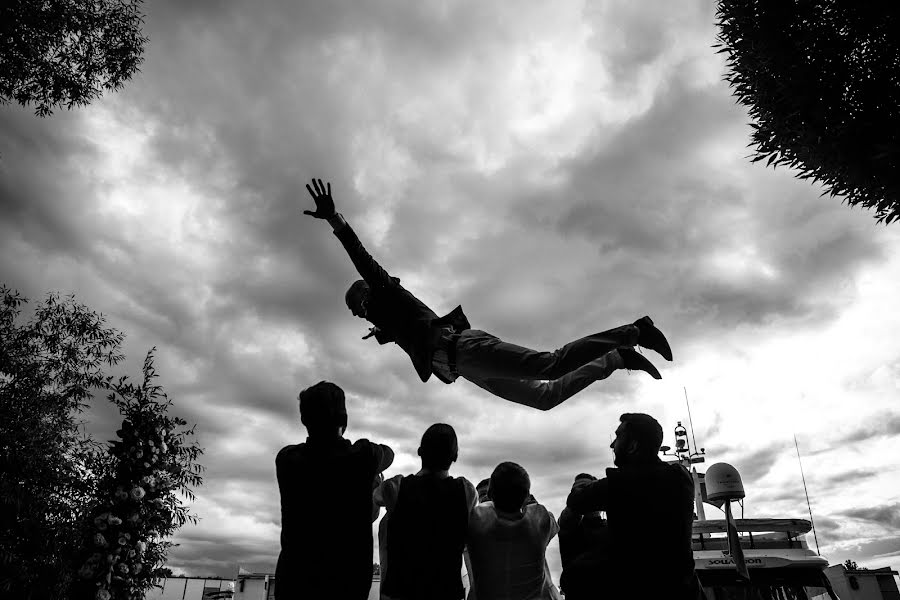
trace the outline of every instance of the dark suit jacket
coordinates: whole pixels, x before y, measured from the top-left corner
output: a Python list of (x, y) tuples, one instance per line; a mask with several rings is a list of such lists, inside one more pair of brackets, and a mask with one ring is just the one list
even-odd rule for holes
[(427, 381), (433, 372), (432, 365), (432, 356), (440, 338), (441, 328), (451, 324), (458, 332), (471, 327), (460, 306), (439, 319), (436, 313), (403, 287), (398, 278), (390, 276), (366, 250), (350, 225), (346, 224), (334, 232), (344, 247), (357, 270), (370, 289), (366, 318), (380, 330), (375, 337), (380, 344), (394, 342), (403, 349), (410, 358), (417, 373), (423, 382)]
[[(702, 598), (696, 577), (691, 544), (694, 488), (692, 476), (683, 466), (655, 460), (646, 464), (606, 470), (606, 477), (571, 492), (567, 499), (567, 507), (578, 515), (601, 509), (607, 513), (610, 539), (611, 565), (618, 575), (609, 585), (620, 586), (624, 597), (638, 598), (642, 589), (647, 598), (657, 598), (656, 592), (677, 600)], [(648, 580), (644, 575), (648, 561), (653, 563), (654, 579)]]
[(276, 456), (276, 475), (280, 493), (282, 522), (281, 549), (276, 568), (275, 600), (292, 600), (296, 598), (340, 598), (344, 600), (365, 600), (368, 596), (372, 581), (373, 543), (371, 520), (373, 479), (388, 466), (385, 447), (363, 439), (353, 443), (343, 438), (322, 441), (309, 439), (304, 443), (284, 447)]

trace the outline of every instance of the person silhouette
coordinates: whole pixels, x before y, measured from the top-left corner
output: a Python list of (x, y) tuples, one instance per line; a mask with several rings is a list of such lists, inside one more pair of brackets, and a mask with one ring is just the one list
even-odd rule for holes
[[(587, 515), (596, 511), (606, 511), (608, 527), (608, 572), (616, 573), (616, 577), (602, 577), (604, 569), (595, 569), (596, 587), (588, 597), (631, 598), (638, 600), (661, 598), (677, 600), (701, 600), (705, 597), (696, 575), (692, 547), (692, 527), (694, 511), (694, 484), (690, 472), (679, 463), (664, 463), (658, 455), (663, 437), (661, 425), (650, 415), (639, 413), (623, 413), (612, 444), (615, 468), (607, 468), (605, 478), (593, 480), (589, 477), (579, 477), (567, 498), (567, 509), (576, 515)], [(654, 563), (653, 576), (648, 579), (646, 568), (648, 549), (652, 549), (652, 556), (664, 558)]]
[(300, 392), (299, 398), (301, 422), (308, 430), (307, 442), (283, 447), (276, 457), (276, 475), (281, 499), (281, 551), (276, 565), (275, 600), (289, 600), (295, 598), (340, 598), (348, 600), (366, 600), (372, 583), (373, 546), (372, 523), (378, 512), (372, 501), (373, 485), (380, 483), (380, 474), (393, 463), (394, 454), (390, 447), (361, 439), (353, 443), (343, 437), (348, 423), (344, 392), (336, 384), (322, 381)]
[[(559, 547), (562, 569), (560, 584), (567, 600), (585, 600), (597, 597), (598, 590), (602, 589), (604, 580), (615, 577), (615, 572), (609, 568), (610, 560), (610, 551), (609, 528), (600, 511), (596, 511), (583, 515), (575, 514), (570, 508), (565, 507), (558, 518), (559, 530)], [(576, 476), (572, 489), (575, 490), (597, 479), (590, 474), (582, 473)]]
[(424, 432), (418, 451), (422, 467), (417, 473), (405, 476), (399, 475), (385, 480), (374, 496), (376, 503), (385, 506), (387, 523), (385, 541), (387, 569), (381, 576), (381, 597), (395, 600), (463, 600), (464, 592), (461, 571), (469, 514), (477, 502), (477, 494), (474, 486), (466, 478), (450, 476), (450, 466), (458, 460), (459, 446), (455, 431), (449, 424), (435, 423)]
[(305, 186), (315, 202), (316, 211), (305, 210), (304, 214), (329, 222), (362, 279), (354, 282), (345, 294), (345, 302), (353, 315), (367, 320), (373, 325), (363, 339), (374, 337), (380, 344), (395, 343), (409, 356), (420, 379), (426, 383), (432, 374), (447, 385), (460, 377), (503, 399), (542, 410), (552, 409), (596, 381), (605, 379), (618, 369), (642, 370), (659, 380), (662, 376), (650, 361), (633, 349), (636, 345), (656, 351), (667, 360), (673, 360), (669, 342), (648, 315), (631, 323), (575, 340), (552, 352), (534, 350), (507, 342), (482, 330), (472, 329), (460, 305), (442, 318), (401, 285), (399, 279), (388, 274), (368, 252), (343, 216), (335, 210), (330, 183), (324, 184), (320, 178)]
[(559, 600), (559, 595), (552, 581), (546, 558), (547, 546), (560, 529), (553, 514), (534, 499), (530, 492), (530, 477), (523, 467), (513, 462), (502, 462), (495, 469), (490, 477), (488, 500), (474, 507), (470, 516), (466, 541), (472, 570), (470, 579), (474, 592), (470, 598), (502, 598), (512, 600)]

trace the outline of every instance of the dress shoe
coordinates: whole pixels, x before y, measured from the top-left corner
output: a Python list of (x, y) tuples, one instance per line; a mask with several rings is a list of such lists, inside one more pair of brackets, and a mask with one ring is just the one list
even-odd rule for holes
[(621, 347), (616, 350), (623, 359), (623, 368), (630, 370), (641, 370), (647, 372), (655, 379), (662, 379), (661, 375), (654, 365), (646, 358), (632, 348)]
[(638, 345), (655, 351), (668, 361), (673, 361), (672, 352), (668, 342), (664, 335), (659, 329), (654, 326), (653, 322), (649, 316), (644, 316), (633, 323), (639, 328)]

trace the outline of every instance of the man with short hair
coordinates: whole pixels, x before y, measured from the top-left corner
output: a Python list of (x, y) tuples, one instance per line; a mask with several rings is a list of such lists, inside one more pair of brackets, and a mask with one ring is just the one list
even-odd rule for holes
[(503, 462), (496, 467), (490, 478), (489, 501), (476, 506), (470, 515), (467, 539), (468, 550), (473, 571), (471, 579), (476, 597), (480, 600), (557, 600), (559, 595), (551, 579), (546, 559), (547, 546), (559, 529), (553, 514), (535, 500), (530, 493), (530, 479), (526, 470), (514, 462)]
[(292, 600), (296, 598), (340, 598), (348, 600), (365, 600), (372, 584), (373, 547), (372, 528), (373, 512), (372, 485), (393, 460), (395, 453), (387, 446), (361, 439), (353, 443), (343, 437), (347, 426), (347, 413), (343, 389), (323, 380), (299, 393), (300, 420), (309, 433), (306, 442), (282, 448), (276, 458), (276, 474), (280, 492), (282, 517), (281, 550), (276, 569), (275, 596), (277, 600)]
[[(658, 456), (663, 437), (661, 425), (651, 416), (638, 413), (622, 414), (612, 446), (616, 468), (608, 468), (604, 479), (577, 482), (567, 499), (567, 507), (577, 514), (583, 515), (596, 511), (606, 511), (610, 538), (611, 569), (617, 577), (596, 580), (597, 597), (645, 599), (663, 597), (678, 600), (694, 600), (704, 597), (695, 573), (691, 543), (693, 516), (694, 487), (691, 475), (680, 463), (664, 463)], [(648, 559), (652, 560), (652, 577), (646, 577)]]
[(386, 508), (388, 521), (386, 533), (387, 569), (381, 583), (381, 595), (396, 600), (461, 600), (465, 594), (461, 575), (462, 559), (469, 513), (476, 502), (476, 490), (466, 478), (450, 476), (449, 468), (458, 458), (459, 449), (456, 433), (450, 425), (437, 422), (425, 431), (418, 449), (422, 468), (414, 475), (399, 475), (386, 480), (375, 494), (375, 501)]
[(382, 345), (393, 341), (408, 354), (420, 379), (425, 383), (433, 374), (444, 383), (452, 383), (460, 376), (498, 397), (541, 410), (551, 409), (596, 381), (603, 380), (619, 369), (643, 370), (656, 379), (662, 378), (655, 366), (633, 348), (637, 345), (659, 352), (666, 360), (672, 360), (671, 350), (665, 337), (648, 315), (616, 328), (586, 336), (551, 352), (541, 352), (506, 342), (484, 331), (472, 329), (460, 306), (439, 319), (436, 313), (403, 287), (398, 279), (389, 275), (366, 250), (343, 216), (336, 212), (330, 185), (314, 179), (307, 189), (315, 202), (317, 210), (303, 213), (328, 221), (362, 278), (351, 285), (344, 298), (353, 315), (368, 320), (373, 326), (363, 340), (373, 336)]

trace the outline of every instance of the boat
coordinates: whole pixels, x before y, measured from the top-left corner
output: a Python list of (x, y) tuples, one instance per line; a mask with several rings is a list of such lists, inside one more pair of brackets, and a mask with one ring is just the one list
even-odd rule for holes
[[(808, 546), (807, 536), (813, 529), (812, 521), (798, 518), (732, 518), (730, 502), (744, 498), (743, 486), (736, 469), (725, 463), (718, 463), (709, 467), (706, 473), (698, 473), (696, 465), (705, 462), (705, 449), (691, 453), (685, 429), (679, 421), (675, 429), (675, 449), (671, 455), (667, 446), (662, 447), (663, 460), (680, 463), (691, 471), (695, 484), (695, 520), (693, 524), (692, 546), (696, 571), (708, 600), (839, 600), (825, 572), (830, 562)], [(725, 510), (726, 519), (706, 519), (706, 504)], [(725, 479), (714, 484), (709, 478), (713, 473), (724, 474)]]
[(805, 536), (812, 530), (810, 521), (802, 519), (759, 518), (755, 519), (734, 519), (734, 525), (739, 537), (741, 549), (749, 578), (744, 578), (739, 572), (728, 542), (726, 519), (694, 521), (692, 543), (696, 571), (709, 600), (755, 599), (767, 600), (839, 600), (825, 572), (829, 565), (828, 560), (809, 548)]

